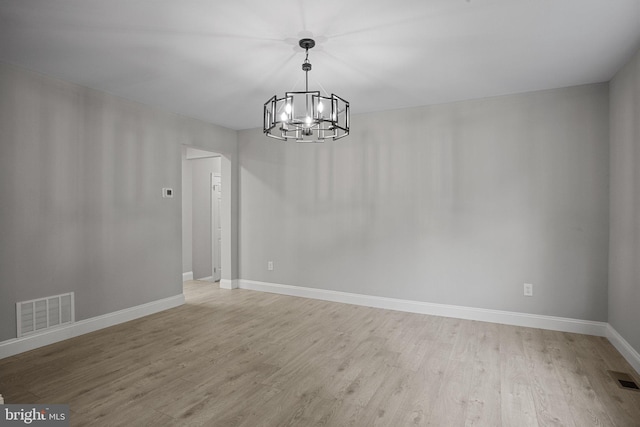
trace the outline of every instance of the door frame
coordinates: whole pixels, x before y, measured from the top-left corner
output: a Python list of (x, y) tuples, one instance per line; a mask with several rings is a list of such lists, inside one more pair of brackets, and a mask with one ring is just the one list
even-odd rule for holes
[(233, 289), (238, 288), (238, 284), (237, 273), (237, 250), (238, 244), (237, 240), (238, 236), (238, 210), (237, 206), (238, 200), (238, 167), (237, 158), (231, 155), (212, 148), (208, 148), (186, 144), (181, 145), (187, 149), (192, 148), (198, 150), (206, 151), (219, 156), (221, 160), (221, 165), (222, 199), (220, 216), (221, 228), (221, 273), (220, 287), (226, 289)]
[[(213, 282), (217, 282), (221, 281), (222, 261), (221, 253), (222, 249), (222, 223), (221, 219), (222, 201), (222, 173), (210, 173), (210, 189), (211, 201), (210, 205), (211, 213), (211, 238), (212, 270), (212, 274)], [(219, 193), (219, 197), (216, 191), (216, 186), (220, 186)], [(216, 231), (220, 229), (219, 237)], [(220, 239), (220, 244), (218, 244), (218, 239)]]

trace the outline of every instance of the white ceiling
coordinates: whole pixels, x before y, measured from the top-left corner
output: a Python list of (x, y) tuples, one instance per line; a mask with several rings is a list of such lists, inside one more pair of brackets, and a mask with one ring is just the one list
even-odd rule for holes
[(640, 0), (291, 0), (275, 1), (253, 0), (0, 0), (0, 59), (46, 74), (234, 129), (254, 128), (262, 126), (262, 106), (270, 96), (303, 87), (304, 75), (300, 68), (304, 55), (297, 42), (302, 37), (315, 37), (317, 45), (311, 52), (310, 88), (331, 91), (350, 101), (353, 114), (606, 81), (640, 48)]

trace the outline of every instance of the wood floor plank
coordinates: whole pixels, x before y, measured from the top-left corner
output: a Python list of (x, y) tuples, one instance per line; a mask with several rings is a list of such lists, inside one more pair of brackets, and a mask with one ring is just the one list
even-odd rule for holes
[[(521, 331), (512, 327), (507, 328), (500, 328), (507, 334), (502, 334), (501, 339), (500, 365), (501, 369), (501, 417), (504, 425), (536, 426), (538, 423), (532, 389), (529, 379), (527, 365), (521, 340)], [(515, 344), (516, 340), (520, 342)]]
[(473, 367), (469, 395), (469, 402), (467, 410), (465, 426), (496, 426), (502, 424), (501, 404), (500, 347), (499, 325), (484, 323), (478, 324), (477, 343), (472, 363)]
[(429, 421), (436, 405), (449, 363), (453, 343), (446, 343), (433, 341), (429, 351), (425, 356), (418, 370), (414, 375), (416, 382), (412, 388), (413, 392), (405, 401), (396, 414), (397, 425), (418, 426), (426, 425)]
[(0, 390), (7, 403), (69, 403), (71, 411), (71, 425), (112, 426), (146, 425), (161, 426), (458, 426), (640, 426), (640, 394), (618, 388), (606, 370), (625, 371), (638, 378), (629, 364), (605, 338), (385, 310), (243, 290), (225, 290), (206, 282), (185, 282), (186, 305), (0, 360)]
[(565, 342), (563, 334), (558, 333), (553, 341), (548, 341), (554, 362), (555, 368), (562, 388), (562, 392), (568, 403), (575, 424), (579, 426), (583, 425), (606, 426), (615, 425), (611, 418), (616, 408), (607, 408), (593, 389), (589, 381), (588, 375), (596, 373), (586, 373), (578, 363), (578, 355), (569, 343)]
[(445, 372), (434, 404), (430, 410), (428, 420), (431, 425), (441, 425), (445, 423), (452, 426), (463, 426), (467, 417), (467, 412), (473, 365), (464, 361), (454, 359), (450, 359)]
[(561, 384), (554, 367), (552, 356), (547, 347), (544, 334), (541, 329), (524, 329), (522, 334), (527, 372), (535, 406), (539, 426), (574, 426), (575, 424), (571, 416), (567, 400), (563, 393)]
[(395, 421), (396, 413), (412, 391), (413, 381), (413, 373), (404, 369), (392, 367), (387, 373), (380, 387), (378, 387), (371, 399), (364, 408), (362, 420), (363, 425), (372, 426), (392, 426), (397, 425)]

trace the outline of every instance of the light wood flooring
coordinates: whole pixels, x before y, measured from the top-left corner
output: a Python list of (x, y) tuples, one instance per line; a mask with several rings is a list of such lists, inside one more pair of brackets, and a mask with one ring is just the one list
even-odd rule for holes
[(423, 425), (446, 426), (640, 426), (640, 393), (621, 389), (608, 376), (607, 369), (637, 374), (605, 338), (414, 314), (242, 290), (223, 290), (209, 283), (193, 281), (185, 283), (186, 305), (9, 358), (0, 360), (0, 391), (8, 403), (70, 403), (71, 425), (182, 426), (400, 426)]

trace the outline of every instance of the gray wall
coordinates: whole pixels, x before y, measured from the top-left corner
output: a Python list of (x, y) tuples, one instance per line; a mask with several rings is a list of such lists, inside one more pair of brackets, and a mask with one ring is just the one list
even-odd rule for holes
[(211, 190), (210, 181), (211, 173), (220, 173), (220, 158), (211, 157), (191, 160), (187, 160), (191, 167), (192, 171), (192, 242), (192, 266), (195, 279), (206, 278), (212, 276), (211, 208)]
[[(230, 177), (237, 173), (236, 132), (196, 120), (160, 111), (97, 91), (52, 79), (0, 62), (0, 341), (16, 337), (15, 302), (71, 291), (76, 292), (76, 319), (81, 320), (171, 296), (181, 293), (181, 143), (211, 149), (227, 157)], [(173, 187), (176, 195), (173, 199), (162, 199), (161, 187)], [(237, 184), (229, 195), (232, 208), (237, 210)], [(237, 278), (237, 259), (233, 259), (230, 275)], [(234, 223), (229, 232), (234, 233), (238, 226)]]
[(626, 340), (636, 351), (640, 352), (640, 124), (640, 52), (638, 52), (610, 83), (610, 139), (611, 143), (610, 154), (610, 237), (609, 282), (609, 322)]
[[(240, 277), (246, 279), (422, 301), (602, 321), (607, 321), (608, 231), (608, 84), (599, 84), (387, 112), (352, 116), (352, 135), (338, 142), (321, 144), (297, 144), (266, 140), (259, 130), (239, 131), (241, 200), (240, 225)], [(524, 282), (534, 283), (533, 298), (522, 297)], [(268, 260), (274, 261), (274, 271), (267, 271)]]
[[(181, 144), (222, 153), (223, 203), (231, 208), (222, 217), (232, 225), (222, 232), (232, 256), (223, 259), (223, 276), (425, 301), (607, 321), (608, 240), (609, 106), (607, 83), (382, 113), (353, 116), (353, 134), (343, 141), (321, 145), (285, 144), (266, 139), (259, 130), (237, 132), (152, 108), (0, 63), (0, 341), (15, 337), (15, 302), (75, 290), (78, 320), (84, 319), (181, 293)], [(638, 306), (638, 182), (633, 165), (638, 163), (638, 56), (611, 83), (611, 259), (609, 321), (637, 350), (640, 346), (634, 305)], [(535, 297), (522, 297), (522, 282), (535, 284)], [(161, 199), (160, 188), (174, 187), (175, 199)], [(239, 269), (236, 235), (240, 223), (242, 265)], [(265, 268), (269, 259), (276, 264), (272, 273)], [(239, 186), (242, 185), (242, 209), (239, 213)]]

